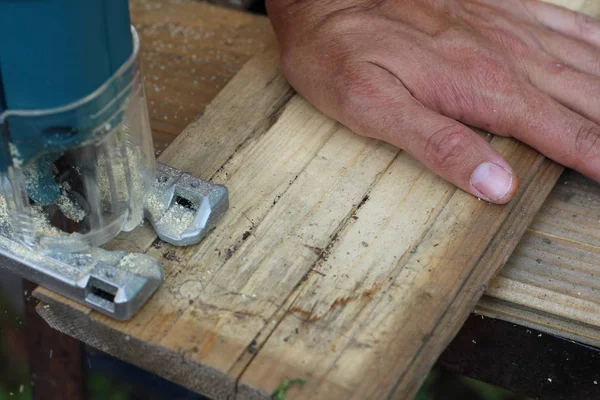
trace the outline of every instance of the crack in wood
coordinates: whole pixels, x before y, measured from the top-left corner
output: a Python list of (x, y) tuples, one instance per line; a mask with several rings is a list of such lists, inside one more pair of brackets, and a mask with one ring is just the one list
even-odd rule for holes
[[(288, 314), (292, 315), (294, 314), (289, 312), (296, 299), (300, 296), (302, 283), (306, 281), (311, 273), (315, 271), (320, 262), (326, 259), (327, 252), (335, 245), (339, 233), (345, 229), (347, 225), (356, 220), (355, 216), (357, 211), (369, 200), (369, 194), (396, 159), (400, 153), (399, 151), (390, 161), (387, 166), (380, 171), (375, 177), (365, 192), (365, 193), (360, 203), (350, 209), (347, 215), (340, 222), (334, 231), (331, 235), (327, 245), (308, 269), (306, 274), (303, 276), (286, 297), (278, 308), (267, 321), (264, 326), (255, 336), (253, 341), (257, 341), (263, 334), (264, 329), (269, 329), (268, 333), (262, 342), (258, 344), (256, 351), (243, 367), (235, 379), (235, 386), (234, 393), (236, 398), (239, 391), (239, 386), (240, 380), (268, 340)], [(278, 314), (289, 301), (290, 307), (282, 314), (281, 318), (276, 318)], [(243, 354), (237, 360), (242, 361)], [(274, 320), (274, 324), (269, 323)]]

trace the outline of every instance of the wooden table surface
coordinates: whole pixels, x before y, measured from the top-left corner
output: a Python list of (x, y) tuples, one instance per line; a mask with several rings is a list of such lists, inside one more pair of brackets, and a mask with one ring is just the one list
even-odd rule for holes
[[(478, 308), (480, 312), (595, 344), (600, 342), (600, 323), (595, 315), (597, 285), (600, 278), (600, 268), (593, 263), (600, 247), (600, 231), (596, 226), (600, 216), (600, 203), (595, 200), (600, 191), (596, 185), (572, 173), (568, 173), (552, 194), (501, 275), (494, 281)], [(249, 58), (267, 47), (273, 38), (267, 18), (218, 8), (199, 2), (180, 0), (133, 0), (131, 4), (133, 20), (142, 38), (142, 61), (156, 150), (159, 155), (188, 124), (196, 118)], [(211, 378), (218, 382), (214, 371), (207, 366), (181, 374), (161, 368), (161, 360), (177, 358), (186, 369), (187, 355), (178, 351), (176, 343), (167, 343), (159, 350), (146, 347), (137, 341), (125, 339), (99, 341), (99, 337), (110, 338), (116, 322), (99, 319), (88, 325), (90, 330), (106, 329), (106, 335), (95, 335), (86, 330), (86, 316), (89, 311), (46, 291), (37, 292), (51, 307), (40, 306), (39, 311), (51, 325), (89, 344), (195, 390), (205, 390)], [(162, 258), (173, 267), (177, 262), (168, 251)], [(231, 371), (232, 381), (242, 371)], [(569, 261), (577, 257), (575, 266)], [(76, 320), (77, 312), (82, 319)]]

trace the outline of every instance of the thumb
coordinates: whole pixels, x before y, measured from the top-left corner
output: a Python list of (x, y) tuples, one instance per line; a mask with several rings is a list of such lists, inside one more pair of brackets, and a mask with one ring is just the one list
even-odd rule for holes
[[(346, 102), (345, 107), (335, 111), (337, 119), (354, 131), (363, 135), (382, 139), (408, 152), (438, 175), (465, 191), (477, 197), (496, 204), (505, 204), (513, 197), (518, 186), (518, 180), (510, 165), (483, 138), (461, 123), (428, 109), (415, 99), (396, 77), (384, 69), (375, 66), (360, 80), (361, 90), (354, 90), (350, 87), (346, 94), (363, 97)], [(366, 91), (364, 86), (370, 86)]]

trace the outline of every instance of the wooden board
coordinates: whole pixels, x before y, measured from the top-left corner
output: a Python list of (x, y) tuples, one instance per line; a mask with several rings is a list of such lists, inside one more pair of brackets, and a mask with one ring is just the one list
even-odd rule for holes
[(537, 215), (528, 231), (498, 277), (491, 283), (484, 299), (478, 306), (477, 311), (485, 315), (499, 318), (596, 346), (600, 347), (600, 251), (600, 186), (570, 171), (563, 176), (547, 200), (542, 211)]
[(268, 44), (274, 40), (272, 30), (266, 18), (244, 13), (227, 10), (200, 2), (188, 0), (129, 0), (132, 19), (141, 38), (141, 58), (155, 147), (158, 155), (170, 144), (181, 131), (202, 113), (204, 109), (249, 59), (266, 48)]
[[(495, 266), (501, 266), (514, 243), (504, 240), (518, 224), (506, 220), (504, 232), (499, 228), (504, 218), (515, 218), (525, 227), (520, 212), (531, 216), (531, 209), (517, 207), (507, 216), (507, 208), (485, 205), (462, 195), (424, 171), (408, 157), (387, 146), (356, 137), (325, 118), (291, 93), (276, 72), (274, 52), (251, 62), (194, 125), (165, 154), (163, 160), (227, 184), (237, 195), (225, 223), (200, 248), (181, 251), (164, 246), (149, 251), (165, 261), (168, 281), (144, 311), (131, 323), (116, 323), (41, 289), (37, 294), (49, 303), (39, 311), (53, 326), (103, 350), (215, 398), (223, 398), (237, 391), (240, 398), (265, 397), (286, 376), (308, 378), (306, 388), (289, 392), (292, 397), (344, 396), (348, 390), (358, 395), (414, 389), (430, 361), (411, 364), (410, 355), (433, 360), (459, 325), (469, 305), (460, 304), (462, 313), (455, 314), (449, 299), (461, 293), (466, 304), (478, 297)], [(147, 35), (160, 31), (149, 53), (161, 47), (167, 72), (158, 81), (176, 74), (182, 83), (158, 89), (155, 99), (171, 106), (163, 111), (170, 121), (178, 110), (179, 94), (195, 87), (185, 83), (185, 68), (173, 65), (174, 58), (190, 63), (188, 49), (171, 50), (185, 42), (172, 29), (196, 35), (203, 31), (205, 22), (188, 2), (176, 2), (166, 10), (147, 0), (134, 10), (147, 27)], [(447, 238), (448, 226), (463, 234), (472, 218), (470, 211), (489, 219), (489, 224), (472, 232), (480, 242), (470, 240), (469, 235)], [(559, 169), (528, 152), (518, 165), (521, 170), (533, 165), (532, 174), (544, 170), (555, 177)], [(447, 250), (486, 241), (493, 243), (478, 261), (473, 254), (452, 254)], [(433, 206), (431, 212), (405, 214), (402, 208), (412, 204), (425, 192)], [(145, 249), (153, 238), (135, 236), (120, 243)], [(447, 313), (409, 306), (436, 301)], [(421, 236), (405, 228), (419, 225), (423, 220), (430, 229)], [(301, 118), (307, 129), (293, 130), (286, 126)], [(494, 144), (512, 152), (510, 141), (494, 139)], [(538, 188), (530, 187), (537, 202), (544, 197)], [(410, 335), (415, 342), (401, 343), (399, 334)], [(399, 379), (402, 368), (417, 379)], [(530, 199), (520, 198), (529, 208), (540, 206)], [(422, 267), (428, 258), (433, 260), (431, 272)], [(167, 102), (159, 93), (178, 93)], [(216, 24), (216, 28), (236, 36), (236, 29), (225, 29)], [(261, 100), (248, 110), (247, 103), (254, 98)], [(206, 42), (196, 39), (193, 44), (211, 48)], [(279, 158), (260, 159), (267, 151)], [(440, 264), (452, 259), (459, 268)], [(161, 117), (154, 112), (153, 128)], [(466, 291), (459, 292), (459, 282), (464, 282)], [(406, 287), (417, 288), (410, 296)], [(157, 61), (155, 71), (163, 71)]]

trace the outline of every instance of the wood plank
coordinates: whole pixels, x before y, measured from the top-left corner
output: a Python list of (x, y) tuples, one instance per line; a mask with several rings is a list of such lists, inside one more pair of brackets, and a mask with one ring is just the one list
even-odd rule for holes
[[(202, 113), (204, 109), (251, 57), (264, 50), (273, 39), (273, 34), (268, 20), (264, 17), (218, 8), (205, 3), (192, 0), (167, 1), (163, 0), (130, 0), (131, 19), (141, 37), (141, 60), (156, 148), (160, 152), (188, 125)], [(160, 139), (156, 133), (161, 133)]]
[(528, 231), (498, 277), (491, 283), (484, 302), (478, 305), (477, 311), (485, 315), (494, 315), (506, 320), (589, 344), (598, 345), (600, 337), (600, 320), (597, 311), (600, 307), (599, 293), (600, 289), (600, 194), (600, 185), (569, 171), (561, 179), (534, 220)]
[[(523, 185), (517, 200), (507, 207), (489, 206), (453, 189), (430, 174), (408, 156), (380, 143), (357, 137), (316, 112), (299, 97), (290, 98), (291, 93), (277, 72), (275, 51), (253, 60), (226, 88), (200, 118), (161, 155), (161, 160), (230, 186), (232, 208), (218, 228), (200, 246), (180, 250), (161, 244), (147, 250), (165, 263), (166, 283), (133, 321), (119, 324), (42, 289), (35, 293), (50, 305), (38, 310), (51, 325), (98, 348), (217, 399), (237, 394), (239, 398), (266, 398), (284, 375), (275, 366), (285, 367), (285, 376), (308, 378), (306, 387), (290, 390), (289, 397), (332, 398), (352, 391), (356, 397), (407, 396), (418, 388), (421, 377), (454, 334), (485, 287), (485, 283), (504, 262), (561, 169), (511, 140), (495, 138), (493, 144), (512, 157)], [(149, 25), (158, 24), (167, 38), (172, 27), (203, 26), (187, 1), (171, 4), (182, 15), (161, 8), (139, 9)], [(146, 250), (155, 237), (141, 237), (139, 232), (120, 243)], [(178, 110), (167, 101), (164, 110), (169, 122)], [(161, 125), (153, 117), (153, 128), (175, 133), (178, 129)], [(184, 90), (188, 85), (183, 81), (163, 90)], [(153, 46), (171, 50), (159, 40)], [(180, 56), (190, 55), (181, 47)], [(188, 98), (181, 95), (173, 104)]]
[[(497, 227), (509, 214), (509, 210), (479, 202), (439, 181), (403, 153), (370, 192), (369, 201), (357, 213), (358, 220), (340, 232), (325, 261), (314, 267), (328, 276), (312, 274), (285, 316), (246, 372), (241, 381), (255, 387), (270, 381), (273, 389), (284, 376), (299, 376), (307, 380), (307, 386), (290, 398), (382, 398), (394, 394), (399, 398), (410, 398), (420, 385), (420, 377), (428, 371), (438, 354), (432, 357), (428, 352), (440, 353), (462, 323), (461, 308), (476, 300), (481, 293), (486, 279), (478, 274), (491, 276), (494, 272), (493, 265), (502, 266), (504, 246), (514, 246), (501, 229), (493, 241)], [(514, 142), (493, 140), (497, 149), (511, 159), (516, 168), (527, 165), (545, 172), (549, 179), (555, 179), (560, 168), (548, 162), (542, 167), (534, 152), (527, 161)], [(513, 206), (510, 216), (521, 216), (539, 192), (532, 187)], [(493, 240), (485, 254), (465, 250)], [(526, 187), (534, 175), (539, 179), (544, 173), (522, 176)], [(512, 231), (518, 224), (513, 220), (504, 227)], [(453, 309), (458, 302), (466, 303)], [(440, 308), (428, 308), (432, 303)], [(419, 206), (427, 198), (428, 204)]]
[[(520, 207), (534, 207), (541, 190), (550, 190), (547, 180), (557, 179), (560, 168), (546, 161), (536, 153), (512, 140), (497, 138), (491, 143), (512, 160), (525, 189), (531, 181), (542, 182), (542, 187), (531, 185), (530, 191), (520, 190), (519, 200), (508, 207), (494, 206), (481, 202), (442, 182), (404, 153), (396, 158), (396, 150), (384, 144), (359, 137), (332, 123), (297, 96), (286, 107), (278, 122), (262, 136), (267, 144), (272, 141), (283, 157), (289, 157), (281, 148), (281, 139), (289, 138), (290, 121), (304, 114), (302, 129), (293, 131), (302, 143), (302, 152), (310, 150), (308, 135), (320, 137), (332, 127), (337, 127), (319, 152), (308, 158), (304, 168), (264, 217), (252, 214), (255, 231), (244, 240), (242, 228), (234, 220), (243, 220), (244, 209), (257, 210), (253, 203), (238, 208), (236, 196), (232, 196), (233, 209), (226, 218), (235, 222), (221, 224), (213, 236), (189, 254), (190, 249), (170, 249), (173, 258), (182, 260), (168, 267), (167, 282), (146, 308), (129, 324), (118, 323), (93, 313), (83, 314), (122, 334), (112, 334), (113, 344), (105, 337), (98, 341), (96, 329), (84, 338), (109, 352), (131, 338), (185, 355), (185, 359), (225, 372), (236, 367), (236, 362), (253, 342), (260, 348), (257, 336), (279, 318), (277, 301), (311, 289), (312, 279), (302, 280), (320, 258), (323, 251), (315, 253), (314, 248), (328, 249), (332, 270), (339, 270), (345, 265), (343, 254), (354, 246), (335, 245), (355, 242), (347, 238), (358, 234), (348, 227), (362, 227), (373, 231), (372, 255), (392, 254), (406, 261), (399, 264), (391, 260), (391, 271), (375, 277), (373, 285), (383, 287), (381, 292), (373, 290), (366, 298), (374, 307), (397, 291), (405, 292), (413, 281), (414, 297), (409, 299), (412, 304), (429, 299), (434, 306), (464, 295), (474, 304), (485, 284), (476, 274), (470, 286), (458, 292), (462, 282), (470, 276), (472, 264), (477, 263), (490, 274), (494, 272), (486, 257), (480, 257), (511, 209), (519, 207), (516, 215), (522, 222)], [(416, 229), (407, 231), (406, 238), (397, 238), (394, 244), (400, 253), (381, 251), (376, 238), (389, 239), (389, 235), (379, 234), (370, 217), (377, 215), (384, 220), (386, 206), (391, 206), (400, 221), (405, 221)], [(435, 316), (421, 311), (424, 321), (414, 321), (414, 311), (400, 300), (403, 296), (398, 294), (398, 302), (383, 301), (384, 310), (369, 315), (386, 315), (394, 319), (387, 324), (405, 323), (394, 318), (404, 315), (386, 309), (391, 306), (405, 310), (404, 318), (423, 325), (410, 345), (421, 341), (435, 328)], [(263, 171), (274, 160), (258, 157), (266, 152), (258, 140), (255, 146), (234, 155), (233, 159), (242, 158), (239, 171)], [(227, 243), (233, 239), (243, 240), (240, 247), (224, 257), (224, 264), (209, 278), (201, 267), (216, 267), (212, 260), (221, 240)], [(279, 383), (261, 381), (259, 385), (242, 384), (239, 388), (242, 398), (256, 395), (255, 386), (267, 393)], [(78, 337), (92, 325), (85, 318), (79, 326), (69, 322), (70, 333)], [(415, 220), (414, 206), (425, 198), (431, 198), (432, 203), (422, 210), (421, 221)], [(225, 381), (215, 393), (206, 387), (194, 388), (216, 399), (227, 386)], [(443, 349), (450, 336), (439, 341), (413, 350)], [(482, 249), (480, 253), (454, 251), (478, 241)], [(278, 168), (276, 173), (267, 174), (270, 179), (289, 175), (287, 168)], [(407, 202), (411, 207), (398, 207), (397, 200), (408, 190)], [(437, 355), (424, 357), (423, 367), (426, 372)], [(179, 374), (172, 378), (190, 385), (190, 377)], [(316, 118), (323, 130), (311, 128), (310, 120)], [(286, 164), (303, 163), (297, 155)], [(334, 294), (348, 296), (348, 290), (337, 289)], [(168, 278), (182, 270), (181, 280)], [(319, 392), (319, 397), (332, 395), (328, 389)], [(370, 192), (376, 200), (362, 202)], [(387, 204), (376, 201), (380, 195), (388, 199)], [(414, 386), (422, 378), (414, 376), (410, 381)], [(461, 321), (454, 312), (448, 316), (454, 321)], [(266, 188), (259, 185), (256, 193), (264, 193)], [(302, 193), (315, 193), (313, 197), (303, 198)], [(387, 178), (378, 185), (375, 176)], [(229, 181), (235, 184), (237, 176), (234, 172)], [(357, 178), (373, 171), (364, 181)], [(255, 201), (257, 205), (265, 204), (259, 196)], [(385, 326), (383, 321), (366, 326)], [(397, 286), (387, 276), (398, 278)], [(506, 227), (514, 231), (513, 220)], [(420, 267), (420, 257), (428, 269)], [(356, 271), (367, 271), (368, 264)], [(203, 285), (202, 276), (211, 280)], [(247, 198), (247, 193), (240, 193), (239, 198)], [(388, 229), (397, 229), (397, 225), (391, 224)], [(176, 366), (166, 363), (173, 372)], [(239, 181), (247, 182), (243, 173)], [(300, 149), (292, 141), (291, 148)], [(343, 310), (344, 301), (337, 302)], [(416, 390), (417, 386), (401, 390)], [(463, 310), (465, 317), (471, 309)], [(375, 334), (367, 331), (359, 334)]]

